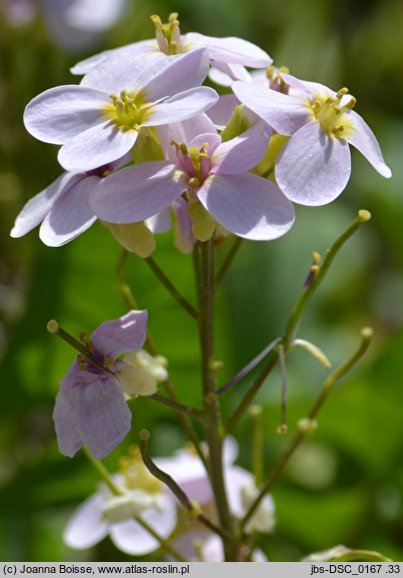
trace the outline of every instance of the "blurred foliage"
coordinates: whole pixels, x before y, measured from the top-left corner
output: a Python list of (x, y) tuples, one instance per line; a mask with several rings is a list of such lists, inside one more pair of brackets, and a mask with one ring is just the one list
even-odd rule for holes
[[(350, 547), (378, 550), (396, 560), (403, 560), (402, 486), (403, 480), (402, 439), (403, 375), (403, 207), (401, 157), (403, 137), (403, 5), (401, 0), (238, 0), (235, 8), (231, 0), (178, 0), (170, 7), (165, 2), (135, 0), (121, 23), (108, 33), (98, 50), (153, 36), (149, 15), (158, 12), (164, 19), (171, 10), (179, 10), (182, 32), (193, 30), (216, 36), (237, 35), (258, 43), (272, 55), (278, 65), (286, 64), (294, 75), (334, 87), (348, 86), (357, 99), (357, 108), (374, 130), (395, 176), (386, 182), (357, 154), (353, 153), (353, 176), (343, 196), (330, 206), (315, 208), (297, 207), (297, 224), (286, 237), (270, 244), (244, 243), (222, 289), (217, 308), (217, 351), (226, 364), (219, 377), (222, 383), (280, 332), (309, 270), (312, 249), (323, 253), (361, 207), (371, 210), (374, 218), (346, 245), (303, 319), (300, 335), (319, 344), (336, 367), (355, 348), (362, 325), (372, 325), (375, 330), (375, 342), (359, 369), (343, 380), (320, 415), (318, 432), (301, 448), (274, 491), (278, 523), (275, 534), (262, 541), (271, 561), (296, 560), (309, 553), (342, 543)], [(58, 454), (51, 416), (57, 386), (75, 355), (67, 346), (45, 332), (47, 319), (56, 318), (69, 332), (92, 331), (101, 321), (121, 315), (127, 310), (117, 287), (115, 271), (120, 251), (106, 230), (99, 224), (69, 245), (54, 250), (41, 245), (36, 232), (15, 241), (7, 236), (15, 217), (24, 202), (60, 174), (54, 147), (38, 142), (25, 132), (22, 122), (23, 107), (34, 95), (54, 85), (76, 82), (68, 68), (89, 53), (65, 54), (54, 44), (38, 14), (35, 21), (15, 29), (0, 17), (0, 339), (1, 379), (0, 430), (0, 560), (125, 560), (107, 539), (91, 551), (77, 552), (64, 547), (61, 537), (65, 523), (76, 505), (93, 491), (98, 479), (80, 454), (71, 460)], [(169, 358), (172, 379), (185, 402), (198, 404), (197, 339), (192, 320), (176, 305), (139, 258), (130, 257), (126, 276), (141, 306), (149, 309), (152, 329), (159, 351)], [(135, 441), (139, 430), (146, 426), (153, 434), (153, 454), (168, 455), (186, 440), (171, 412), (144, 399), (133, 405), (134, 427), (130, 439), (105, 462), (113, 470), (127, 443)], [(290, 435), (308, 408), (326, 373), (301, 350), (287, 358)], [(274, 372), (261, 392), (266, 440), (265, 469), (270, 470), (288, 440), (275, 434), (280, 417), (280, 376)], [(155, 258), (189, 298), (194, 299), (191, 259), (174, 251), (170, 234), (160, 235)], [(240, 444), (240, 463), (249, 468), (250, 423), (246, 417), (234, 432)], [(228, 416), (251, 381), (251, 377), (224, 398), (224, 412)]]

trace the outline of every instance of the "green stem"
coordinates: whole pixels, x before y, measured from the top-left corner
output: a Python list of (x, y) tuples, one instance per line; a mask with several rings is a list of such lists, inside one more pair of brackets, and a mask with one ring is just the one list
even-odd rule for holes
[[(82, 447), (84, 453), (91, 464), (113, 494), (117, 496), (122, 495), (122, 492), (112, 479), (108, 471), (102, 463), (94, 458), (85, 445)], [(133, 519), (147, 531), (157, 540), (161, 547), (173, 556), (177, 561), (184, 562), (189, 561), (166, 540), (161, 536), (139, 516), (134, 516)]]
[[(129, 286), (126, 284), (124, 276), (124, 270), (127, 260), (129, 254), (127, 250), (123, 250), (122, 252), (116, 269), (119, 289), (120, 289), (124, 298), (130, 309), (139, 309), (137, 302)], [(201, 447), (199, 438), (197, 433), (193, 426), (191, 421), (186, 413), (180, 413), (180, 419), (183, 427), (193, 444), (196, 452), (207, 469), (208, 465), (205, 456)], [(169, 397), (174, 403), (178, 402), (178, 398), (174, 386), (169, 378), (162, 383)], [(147, 329), (146, 347), (151, 355), (156, 356), (158, 355), (158, 350), (150, 331)]]
[(225, 258), (215, 278), (215, 287), (218, 287), (222, 281), (226, 273), (233, 261), (236, 256), (241, 245), (243, 240), (244, 239), (240, 237), (236, 237), (232, 244), (232, 245)]
[(185, 414), (186, 415), (195, 417), (203, 421), (203, 416), (202, 412), (198, 411), (198, 410), (182, 404), (178, 402), (155, 393), (155, 394), (151, 395), (150, 398), (168, 407), (181, 414)]
[(360, 210), (356, 218), (338, 238), (327, 252), (321, 266), (314, 265), (311, 269), (311, 279), (309, 276), (303, 292), (295, 304), (291, 314), (286, 325), (282, 340), (285, 349), (285, 353), (287, 353), (296, 331), (298, 324), (306, 305), (326, 275), (334, 259), (338, 252), (345, 243), (363, 223), (368, 222), (372, 215), (366, 210)]
[(144, 464), (152, 475), (158, 479), (168, 487), (177, 498), (181, 505), (186, 509), (190, 516), (198, 520), (210, 530), (222, 537), (224, 539), (228, 538), (223, 530), (217, 526), (201, 512), (200, 505), (196, 502), (191, 500), (171, 476), (159, 468), (152, 459), (149, 452), (148, 439), (149, 441), (150, 433), (146, 430), (141, 430), (140, 435), (141, 442), (140, 449)]
[[(305, 307), (315, 291), (323, 280), (336, 255), (345, 243), (363, 223), (368, 222), (372, 215), (366, 210), (360, 210), (356, 218), (338, 238), (327, 252), (325, 257), (320, 267), (316, 263), (312, 266), (302, 294), (297, 300), (293, 308), (290, 316), (287, 322), (281, 339), (281, 343), (284, 348), (284, 355), (287, 355), (291, 347), (300, 320)], [(228, 421), (225, 427), (226, 433), (229, 433), (237, 424), (247, 410), (254, 399), (260, 388), (276, 365), (279, 358), (278, 350), (269, 361), (267, 365), (262, 371), (241, 401), (238, 407)]]
[(207, 421), (206, 426), (206, 437), (209, 450), (209, 473), (215, 499), (216, 507), (221, 528), (232, 539), (224, 539), (223, 542), (226, 561), (236, 561), (237, 546), (234, 534), (233, 521), (229, 507), (225, 485), (223, 466), (223, 432), (219, 402), (216, 392), (216, 378), (213, 365), (214, 355), (214, 249), (213, 244), (211, 240), (200, 244), (200, 284), (199, 289), (200, 309), (201, 313), (199, 327), (201, 351), (201, 364), (204, 407)]
[(144, 260), (149, 266), (158, 279), (165, 287), (182, 307), (184, 309), (197, 321), (199, 320), (199, 314), (196, 310), (187, 300), (177, 289), (163, 272), (151, 256)]
[(367, 350), (371, 341), (373, 333), (371, 328), (364, 328), (361, 332), (361, 344), (355, 353), (343, 364), (328, 376), (324, 383), (321, 391), (314, 403), (308, 417), (300, 421), (300, 430), (282, 456), (266, 482), (261, 488), (258, 496), (241, 522), (241, 530), (244, 530), (246, 526), (256, 511), (264, 497), (272, 488), (284, 470), (290, 459), (309, 433), (315, 429), (315, 419), (319, 411), (331, 392), (336, 381), (343, 377), (360, 360)]

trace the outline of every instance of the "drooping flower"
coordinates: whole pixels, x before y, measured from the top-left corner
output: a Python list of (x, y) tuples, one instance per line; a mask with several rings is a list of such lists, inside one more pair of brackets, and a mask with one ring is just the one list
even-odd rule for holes
[(89, 228), (97, 219), (89, 204), (89, 193), (101, 179), (131, 160), (130, 154), (112, 163), (103, 166), (98, 169), (84, 173), (65, 172), (45, 189), (27, 202), (17, 217), (10, 235), (16, 238), (23, 236), (41, 223), (39, 236), (47, 246), (58, 247), (72, 240)]
[(212, 237), (217, 223), (235, 234), (249, 239), (262, 240), (274, 239), (286, 233), (294, 223), (294, 212), (292, 204), (285, 198), (277, 186), (266, 179), (249, 172), (263, 156), (266, 150), (270, 132), (260, 120), (240, 136), (223, 143), (213, 124), (202, 114), (190, 122), (171, 125), (160, 132), (160, 139), (168, 160), (150, 162), (126, 168), (102, 181), (91, 196), (91, 204), (98, 217), (107, 221), (121, 223), (146, 219), (162, 211), (186, 193), (189, 215), (193, 222), (193, 234), (200, 240), (206, 240)]
[(159, 379), (155, 374), (145, 379), (146, 366), (139, 364), (132, 364), (134, 360), (131, 356), (123, 361), (117, 358), (123, 353), (138, 352), (143, 345), (146, 337), (147, 311), (132, 311), (117, 319), (104, 322), (93, 332), (89, 339), (81, 338), (90, 355), (86, 357), (82, 354), (78, 355), (61, 383), (61, 388), (57, 397), (53, 415), (60, 452), (71, 457), (85, 444), (96, 459), (106, 457), (124, 438), (131, 429), (131, 414), (124, 396), (149, 395), (155, 393)]
[(98, 492), (86, 500), (75, 512), (69, 521), (64, 534), (64, 540), (67, 545), (75, 549), (86, 549), (93, 546), (109, 534), (111, 539), (118, 549), (130, 555), (145, 555), (159, 548), (159, 542), (133, 517), (138, 516), (159, 534), (162, 538), (168, 538), (175, 527), (177, 519), (177, 508), (171, 494), (161, 482), (149, 474), (141, 460), (138, 448), (130, 447), (128, 458), (123, 458), (120, 463), (119, 473), (114, 478), (114, 482), (122, 493), (117, 497), (102, 483)]
[(277, 133), (290, 137), (284, 145), (275, 164), (275, 176), (277, 183), (285, 195), (292, 201), (306, 205), (321, 205), (331, 202), (343, 191), (349, 179), (351, 171), (351, 157), (348, 145), (352, 144), (364, 155), (377, 172), (388, 179), (391, 175), (391, 171), (385, 163), (377, 141), (371, 130), (362, 118), (352, 110), (356, 100), (343, 88), (337, 93), (318, 83), (301, 81), (288, 74), (280, 75), (292, 89), (292, 94), (282, 94), (277, 91), (242, 81), (237, 81), (232, 84), (232, 89), (239, 100), (269, 124)]
[(160, 18), (154, 14), (151, 18), (156, 28), (156, 38), (133, 43), (113, 50), (108, 50), (77, 63), (71, 70), (73, 74), (80, 75), (84, 74), (88, 75), (84, 82), (91, 82), (92, 78), (91, 71), (100, 66), (105, 67), (107, 71), (112, 69), (117, 59), (122, 59), (126, 62), (145, 54), (153, 54), (162, 59), (168, 57), (172, 59), (191, 50), (202, 47), (208, 50), (210, 64), (215, 66), (226, 65), (232, 66), (236, 69), (246, 66), (254, 68), (268, 67), (273, 61), (266, 52), (250, 42), (240, 38), (232, 37), (219, 38), (206, 36), (198, 33), (189, 33), (181, 35), (177, 13), (172, 13), (167, 24), (163, 24)]
[(99, 70), (91, 86), (69, 85), (52, 88), (37, 96), (27, 105), (24, 115), (25, 126), (32, 135), (45, 142), (62, 145), (58, 157), (60, 163), (67, 171), (78, 172), (89, 171), (114, 161), (128, 153), (135, 143), (139, 133), (143, 128), (163, 125), (187, 119), (203, 112), (215, 103), (218, 97), (213, 89), (206, 87), (198, 87), (207, 74), (208, 64), (207, 53), (203, 48), (185, 54), (172, 61), (162, 62), (152, 58), (129, 62), (121, 61), (109, 75)]

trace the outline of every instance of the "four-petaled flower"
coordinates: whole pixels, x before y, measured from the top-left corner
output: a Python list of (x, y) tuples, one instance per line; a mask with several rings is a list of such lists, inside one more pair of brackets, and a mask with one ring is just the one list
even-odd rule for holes
[[(209, 239), (214, 232), (215, 221), (235, 234), (249, 239), (260, 240), (274, 239), (284, 234), (292, 227), (294, 220), (293, 206), (272, 182), (248, 171), (259, 162), (266, 150), (270, 132), (261, 121), (236, 138), (223, 142), (212, 124), (204, 114), (185, 123), (179, 123), (160, 131), (160, 139), (168, 157), (167, 161), (154, 161), (126, 168), (103, 180), (91, 195), (91, 204), (98, 217), (107, 221), (121, 223), (144, 220), (162, 211), (186, 192), (190, 214), (199, 226), (195, 236), (201, 240)], [(211, 215), (210, 222), (200, 212), (205, 209)]]
[[(145, 392), (136, 390), (135, 384), (136, 368), (117, 358), (123, 353), (136, 352), (143, 346), (146, 338), (147, 311), (131, 311), (122, 317), (102, 323), (92, 334), (89, 339), (82, 338), (89, 352), (89, 357), (79, 354), (61, 383), (61, 388), (56, 400), (53, 417), (60, 451), (65, 455), (72, 456), (85, 444), (96, 459), (105, 457), (120, 443), (131, 429), (131, 413), (125, 400), (125, 395), (149, 395), (156, 392), (154, 387)], [(144, 387), (142, 378), (139, 387)]]
[(275, 176), (277, 183), (283, 192), (290, 200), (301, 204), (314, 206), (328, 203), (335, 199), (344, 189), (349, 179), (351, 171), (351, 157), (348, 144), (355, 146), (381, 175), (387, 178), (391, 177), (391, 171), (385, 163), (375, 136), (362, 118), (352, 110), (355, 100), (345, 88), (336, 93), (325, 86), (317, 83), (302, 81), (288, 74), (281, 73), (281, 77), (292, 89), (292, 94), (284, 94), (272, 89), (242, 81), (236, 81), (231, 86), (238, 99), (270, 125), (275, 131), (290, 138), (283, 147), (275, 165)]
[(127, 63), (121, 60), (112, 73), (105, 76), (104, 71), (99, 71), (90, 86), (78, 85), (68, 85), (52, 88), (37, 96), (27, 105), (24, 115), (25, 126), (32, 135), (45, 142), (62, 145), (58, 157), (60, 163), (67, 171), (78, 172), (88, 171), (117, 160), (130, 151), (142, 129), (181, 121), (203, 112), (215, 103), (219, 97), (213, 89), (199, 86), (206, 76), (208, 69), (208, 57), (205, 49), (198, 49), (182, 55), (173, 61), (149, 60), (147, 67), (147, 57)]

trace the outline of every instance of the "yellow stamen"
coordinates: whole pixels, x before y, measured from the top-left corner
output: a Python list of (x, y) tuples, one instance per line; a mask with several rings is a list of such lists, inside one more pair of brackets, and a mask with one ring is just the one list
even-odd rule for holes
[(337, 92), (335, 97), (319, 94), (313, 99), (307, 103), (312, 112), (315, 119), (319, 121), (322, 128), (329, 136), (337, 138), (345, 138), (352, 129), (352, 126), (345, 111), (351, 110), (355, 105), (356, 100), (353, 96), (346, 104), (341, 105), (341, 101), (344, 96), (348, 94), (348, 89), (344, 87)]
[(111, 102), (104, 106), (104, 114), (117, 125), (120, 129), (127, 130), (138, 130), (142, 123), (148, 119), (153, 110), (151, 105), (147, 101), (145, 94), (141, 91), (134, 91), (122, 90), (119, 97), (117, 94), (110, 94)]

